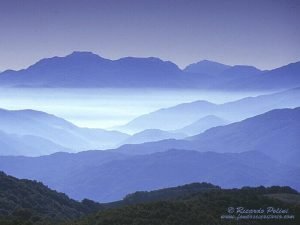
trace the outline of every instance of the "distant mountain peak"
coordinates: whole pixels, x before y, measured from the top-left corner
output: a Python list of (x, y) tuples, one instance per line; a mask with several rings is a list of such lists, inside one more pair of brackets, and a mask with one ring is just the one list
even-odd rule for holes
[(262, 71), (254, 66), (246, 65), (235, 65), (230, 68), (231, 69), (246, 69), (251, 70)]
[(257, 68), (253, 66), (245, 65), (235, 65), (223, 71), (220, 75), (227, 77), (225, 76), (228, 76), (234, 78), (238, 78), (248, 76), (252, 77), (256, 75), (260, 75), (260, 74), (265, 71), (262, 71)]
[(299, 86), (300, 82), (299, 70), (300, 66), (300, 62), (293, 63), (273, 70), (266, 71), (262, 71), (252, 66), (247, 66), (241, 65), (235, 66), (231, 66), (209, 60), (203, 60), (188, 66), (182, 71), (174, 62), (166, 61), (156, 57), (126, 57), (115, 60), (107, 59), (89, 51), (75, 51), (65, 56), (58, 56), (42, 59), (34, 64), (25, 69), (16, 71), (8, 70), (0, 73), (0, 87), (37, 87), (41, 88), (45, 87), (49, 88), (53, 87), (60, 88), (153, 88), (198, 88), (216, 90), (254, 90), (291, 88)]
[(217, 105), (215, 104), (205, 100), (197, 100), (197, 101), (185, 103), (182, 103), (169, 108), (163, 108), (153, 112), (154, 113), (163, 111), (167, 111), (171, 109), (175, 109), (175, 110), (179, 108), (180, 108), (184, 109), (182, 108), (204, 107), (214, 107)]
[(200, 61), (189, 65), (183, 70), (187, 72), (188, 72), (204, 74), (214, 74), (212, 75), (218, 74), (222, 72), (231, 67), (232, 66), (227, 65), (217, 62), (209, 60), (202, 60)]
[(69, 55), (96, 55), (96, 54), (90, 51), (74, 51)]
[[(23, 110), (6, 110), (0, 108), (0, 155), (28, 155), (32, 156), (43, 155), (59, 151), (68, 151), (75, 152), (79, 150), (112, 148), (129, 137), (128, 135), (114, 131), (108, 131), (97, 129), (80, 128), (69, 122), (63, 119), (50, 114), (29, 109)], [(43, 149), (39, 147), (43, 145)]]
[(103, 57), (99, 56), (99, 55), (89, 51), (73, 51), (72, 53), (66, 56), (67, 57), (93, 57), (105, 59)]
[(159, 61), (163, 62), (163, 60), (157, 57), (141, 57), (127, 56), (128, 57), (123, 57), (118, 59), (117, 62), (118, 60), (121, 61), (129, 61), (134, 60), (132, 61), (139, 60), (144, 60), (155, 61)]
[(205, 59), (203, 60), (202, 60), (194, 64), (213, 64), (222, 65), (229, 66), (212, 60)]
[(169, 68), (173, 68), (171, 69), (175, 71), (180, 71), (179, 67), (174, 63), (170, 61), (166, 61), (161, 59), (157, 57), (134, 57), (130, 56), (128, 57), (124, 57), (114, 61), (116, 62), (124, 64), (131, 64), (135, 66), (136, 66), (141, 63), (155, 65), (165, 65)]
[(52, 61), (64, 61), (67, 59), (77, 59), (77, 58), (81, 60), (84, 58), (89, 59), (93, 58), (95, 59), (99, 59), (111, 61), (109, 60), (104, 58), (92, 52), (86, 51), (75, 51), (65, 56), (56, 56), (48, 58), (41, 59), (41, 60), (31, 66), (32, 67), (36, 65), (42, 64), (47, 64)]

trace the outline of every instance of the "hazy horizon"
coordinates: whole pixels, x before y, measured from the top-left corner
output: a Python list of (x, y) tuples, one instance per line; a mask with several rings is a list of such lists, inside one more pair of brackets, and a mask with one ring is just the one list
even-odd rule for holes
[(11, 110), (31, 109), (52, 114), (65, 119), (81, 127), (97, 128), (108, 129), (117, 126), (123, 125), (142, 114), (146, 114), (159, 109), (199, 100), (205, 100), (214, 103), (219, 104), (240, 99), (245, 97), (261, 95), (268, 92), (231, 92), (194, 90), (186, 89), (185, 90), (145, 88), (140, 89), (112, 88), (54, 88), (1, 88), (2, 95), (0, 97), (0, 108)]
[(87, 1), (41, 1), (29, 0), (25, 2), (20, 0), (2, 0), (0, 4), (0, 25), (1, 29), (0, 46), (0, 72), (9, 69), (20, 69), (32, 64), (42, 58), (65, 55), (73, 51), (90, 51), (110, 59), (118, 59), (126, 56), (145, 57), (153, 56), (172, 61), (182, 68), (191, 63), (206, 59), (230, 65), (251, 65), (261, 69), (270, 69), (300, 60), (300, 46), (299, 42), (300, 34), (300, 2), (295, 0), (281, 1), (268, 0), (264, 1), (247, 1), (243, 0), (223, 1), (219, 0), (209, 1), (199, 1), (193, 0), (187, 1), (171, 0), (159, 1), (132, 0), (116, 1)]

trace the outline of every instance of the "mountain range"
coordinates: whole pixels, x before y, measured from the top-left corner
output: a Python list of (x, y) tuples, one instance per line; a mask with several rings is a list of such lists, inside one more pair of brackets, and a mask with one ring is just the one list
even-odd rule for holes
[[(126, 156), (123, 158), (118, 155), (113, 156), (97, 162), (91, 159), (86, 161), (80, 160), (81, 165), (77, 166), (78, 160), (72, 161), (77, 155), (64, 155), (65, 160), (58, 160), (56, 156), (41, 157), (37, 158), (15, 157), (1, 157), (0, 169), (17, 177), (38, 180), (46, 184), (51, 188), (67, 194), (75, 199), (81, 200), (87, 198), (97, 201), (103, 202), (107, 202), (119, 200), (124, 196), (135, 191), (143, 191), (180, 185), (193, 182), (213, 182), (222, 187), (231, 188), (244, 186), (267, 185), (287, 185), (299, 189), (300, 187), (299, 179), (300, 169), (282, 164), (268, 157), (264, 154), (257, 152), (233, 153), (217, 153), (209, 152), (201, 153), (196, 151), (178, 150), (170, 150), (163, 152), (138, 156)], [(98, 159), (103, 157), (99, 151)], [(93, 153), (94, 157), (98, 153)], [(43, 164), (46, 160), (47, 164)]]
[(90, 52), (75, 52), (64, 57), (56, 57), (43, 59), (25, 69), (17, 71), (9, 70), (0, 73), (0, 87), (68, 87), (73, 88), (78, 87), (139, 88), (196, 88), (209, 89), (232, 90), (241, 90), (274, 89), (291, 88), (300, 86), (300, 62), (293, 63), (279, 68), (267, 71), (262, 71), (254, 67), (241, 65), (235, 66), (230, 66), (210, 61), (203, 61), (187, 66), (183, 71), (175, 64), (169, 61), (164, 61), (158, 58), (151, 57), (147, 58), (128, 57), (115, 60), (106, 59)]
[(186, 72), (203, 74), (212, 75), (216, 75), (221, 73), (230, 68), (232, 67), (228, 65), (227, 65), (212, 61), (207, 60), (203, 60), (196, 63), (191, 64), (185, 67), (184, 70)]
[[(272, 94), (245, 98), (235, 101), (219, 104), (201, 100), (158, 110), (138, 117), (123, 126), (116, 127), (117, 131), (109, 131), (98, 129), (81, 128), (61, 118), (42, 112), (31, 110), (10, 110), (0, 109), (0, 170), (17, 177), (40, 181), (51, 188), (67, 194), (74, 199), (81, 200), (87, 198), (103, 202), (119, 201), (125, 196), (136, 191), (147, 191), (181, 185), (194, 182), (211, 182), (223, 188), (233, 188), (245, 186), (270, 185), (288, 185), (300, 191), (299, 145), (300, 121), (300, 61), (273, 70), (263, 71), (252, 66), (240, 65), (231, 66), (205, 60), (188, 66), (181, 70), (176, 64), (153, 57), (147, 58), (128, 57), (115, 60), (106, 59), (90, 52), (75, 52), (64, 57), (55, 57), (41, 60), (28, 68), (18, 71), (5, 71), (0, 74), (0, 87), (63, 88), (163, 88), (229, 91), (262, 90)], [(132, 136), (122, 132), (132, 133)]]
[(82, 150), (97, 149), (103, 149), (115, 147), (121, 142), (128, 138), (130, 135), (115, 131), (109, 131), (98, 129), (80, 128), (69, 122), (53, 115), (38, 111), (30, 110), (8, 110), (0, 109), (0, 148), (1, 146), (0, 154), (11, 155), (36, 155), (49, 154), (60, 151), (66, 151), (73, 152)]
[(137, 144), (158, 141), (166, 139), (183, 139), (188, 136), (199, 134), (210, 128), (224, 125), (266, 112), (275, 108), (296, 107), (300, 105), (300, 89), (296, 88), (278, 93), (243, 99), (223, 104), (215, 104), (204, 101), (199, 101), (181, 104), (170, 108), (163, 109), (138, 117), (124, 126), (118, 127), (114, 129), (126, 132), (138, 132), (130, 136), (125, 133), (100, 129), (81, 128), (61, 118), (43, 112), (31, 110), (8, 110), (0, 109), (0, 155), (15, 155), (38, 156), (62, 151), (67, 152), (75, 152), (93, 149), (110, 149), (126, 144)]
[[(198, 127), (200, 132), (205, 130), (198, 125), (199, 119), (203, 124), (203, 128), (207, 129), (219, 125), (223, 125), (225, 121), (229, 121), (234, 122), (269, 111), (270, 110), (278, 108), (292, 108), (300, 106), (300, 88), (296, 88), (288, 90), (265, 95), (261, 95), (256, 97), (248, 97), (235, 101), (222, 104), (216, 104), (209, 102), (200, 100), (194, 102), (181, 104), (168, 108), (161, 109), (138, 117), (123, 126), (115, 127), (115, 129), (126, 132), (139, 132), (148, 129), (177, 130), (184, 133), (181, 129), (185, 127), (186, 134), (193, 132), (193, 123), (196, 123), (194, 127)], [(210, 121), (211, 117), (206, 116), (215, 116), (219, 118), (218, 121)], [(191, 127), (191, 131), (187, 130)]]
[(155, 58), (140, 58), (128, 57), (117, 60), (113, 60), (105, 59), (97, 55), (90, 52), (74, 52), (66, 57), (55, 57), (47, 59), (43, 59), (26, 69), (19, 71), (6, 71), (0, 74), (0, 82), (1, 86), (16, 86), (39, 87), (140, 87), (147, 86), (162, 87), (168, 84), (176, 87), (180, 83), (185, 81), (181, 78), (182, 72), (175, 64)]
[(282, 163), (295, 166), (299, 166), (297, 161), (300, 157), (299, 147), (300, 141), (298, 137), (300, 132), (300, 127), (299, 123), (300, 115), (300, 107), (293, 109), (281, 109), (273, 110), (263, 114), (259, 115), (234, 123), (209, 129), (202, 133), (195, 136), (189, 137), (183, 140), (178, 140), (172, 139), (146, 143), (139, 145), (126, 145), (122, 146), (115, 151), (133, 155), (140, 154), (149, 154), (164, 151), (167, 149), (181, 149), (196, 150), (202, 152), (210, 151), (223, 153), (228, 152), (232, 152), (259, 151), (276, 160)]
[(1, 131), (0, 132), (0, 155), (23, 155), (27, 156), (40, 155), (45, 155), (60, 151), (67, 152), (72, 151), (71, 149), (65, 148), (47, 139), (41, 137), (30, 135), (26, 135), (8, 134)]
[(0, 170), (20, 178), (36, 179), (59, 191), (65, 192), (73, 198), (78, 199), (88, 198), (103, 202), (118, 200), (124, 195), (138, 190), (142, 191), (185, 184), (193, 182), (211, 182), (223, 187), (235, 187), (259, 185), (287, 185), (300, 190), (300, 169), (298, 163), (300, 156), (298, 147), (300, 143), (298, 137), (300, 130), (299, 122), (300, 108), (293, 109), (278, 109), (238, 122), (209, 129), (203, 133), (183, 140), (177, 140), (173, 139), (134, 145), (125, 145), (115, 150), (99, 151), (89, 151), (75, 154), (67, 153), (59, 153), (47, 156), (37, 157), (0, 156)]
[[(147, 129), (140, 132), (134, 134), (121, 143), (120, 144), (120, 145), (129, 144), (139, 144), (149, 142), (158, 141), (166, 139), (182, 139), (187, 137), (187, 135), (179, 130), (178, 132), (170, 132), (157, 129)], [(197, 132), (197, 134), (199, 133), (201, 132)]]
[(196, 121), (180, 129), (176, 130), (176, 132), (187, 134), (189, 136), (199, 134), (213, 127), (215, 127), (225, 125), (231, 123), (219, 117), (213, 115), (209, 115), (204, 117), (203, 117)]

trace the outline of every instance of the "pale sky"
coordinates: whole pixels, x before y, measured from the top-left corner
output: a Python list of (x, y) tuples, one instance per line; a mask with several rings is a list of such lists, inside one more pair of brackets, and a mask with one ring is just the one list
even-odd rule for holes
[(91, 51), (105, 58), (114, 59), (129, 56), (145, 57), (152, 56), (172, 61), (182, 68), (188, 64), (206, 59), (232, 65), (238, 64), (253, 65), (261, 69), (270, 69), (300, 60), (300, 1), (294, 0), (213, 0), (206, 1), (196, 0), (93, 0), (86, 1), (80, 0), (0, 0), (0, 70), (25, 68), (42, 58), (67, 55), (74, 51)]

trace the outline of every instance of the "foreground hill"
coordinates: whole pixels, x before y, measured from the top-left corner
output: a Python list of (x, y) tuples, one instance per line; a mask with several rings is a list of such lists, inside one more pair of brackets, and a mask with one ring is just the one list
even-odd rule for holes
[(85, 200), (80, 203), (69, 198), (64, 194), (51, 190), (42, 184), (34, 181), (26, 180), (20, 180), (0, 172), (0, 225), (38, 224), (43, 225), (50, 224), (56, 224), (60, 222), (73, 220), (82, 216), (100, 209), (100, 205), (89, 200)]
[[(42, 184), (34, 181), (16, 179), (1, 172), (0, 175), (0, 204), (1, 208), (0, 213), (0, 225), (55, 225), (68, 224), (72, 225), (111, 224), (120, 224), (124, 225), (129, 224), (205, 224), (213, 222), (220, 222), (231, 225), (234, 220), (222, 220), (221, 215), (228, 215), (228, 207), (234, 208), (230, 215), (237, 216), (237, 207), (254, 208), (267, 210), (267, 207), (280, 208), (288, 211), (288, 215), (292, 217), (285, 220), (276, 220), (276, 224), (297, 224), (299, 221), (300, 207), (297, 201), (290, 201), (287, 196), (299, 199), (299, 193), (289, 187), (281, 187), (275, 186), (266, 188), (262, 186), (255, 188), (246, 187), (241, 189), (221, 189), (220, 187), (207, 183), (194, 183), (176, 187), (145, 192), (136, 192), (125, 196), (123, 200), (116, 202), (101, 204), (86, 200), (79, 202), (73, 200), (69, 198), (64, 194), (51, 190)], [(261, 222), (265, 220), (251, 220), (252, 224), (266, 224)], [(248, 224), (249, 220), (241, 220), (240, 224)], [(273, 216), (277, 213), (271, 213)], [(274, 224), (273, 220), (270, 221)]]
[(120, 142), (129, 137), (128, 135), (120, 132), (97, 129), (80, 128), (61, 118), (43, 112), (31, 110), (8, 110), (0, 109), (0, 136), (1, 134), (0, 146), (2, 146), (0, 153), (3, 155), (22, 155), (35, 156), (44, 154), (48, 154), (60, 151), (75, 151), (91, 149), (99, 149), (115, 147)]
[(215, 104), (204, 101), (197, 101), (189, 103), (180, 104), (172, 107), (158, 110), (151, 113), (139, 116), (125, 125), (118, 128), (120, 130), (136, 132), (148, 129), (177, 130), (189, 125), (204, 117), (213, 115), (223, 119), (224, 120), (235, 122), (275, 109), (282, 108), (292, 108), (300, 106), (300, 88), (296, 88), (285, 91), (278, 92), (273, 94), (262, 95), (255, 97), (249, 97), (239, 100), (222, 104)]
[(140, 191), (129, 194), (125, 196), (122, 200), (118, 202), (109, 203), (106, 205), (110, 206), (131, 205), (133, 204), (144, 203), (159, 201), (166, 201), (175, 200), (179, 198), (182, 198), (187, 197), (191, 195), (196, 194), (207, 192), (215, 190), (220, 190), (221, 188), (219, 186), (213, 185), (209, 183), (190, 183), (192, 184), (188, 184), (180, 186), (161, 189), (150, 191)]
[[(112, 209), (103, 210), (95, 214), (70, 224), (75, 225), (89, 225), (93, 224), (102, 225), (120, 225), (118, 224), (127, 225), (137, 224), (146, 225), (172, 225), (176, 224), (185, 225), (230, 224), (247, 224), (260, 225), (264, 224), (295, 225), (300, 222), (300, 206), (291, 202), (281, 201), (269, 196), (282, 196), (287, 195), (299, 197), (299, 193), (287, 187), (271, 187), (267, 188), (263, 187), (221, 190), (223, 189), (209, 189), (206, 191), (201, 191), (187, 194), (179, 195), (168, 200), (163, 196), (168, 196), (170, 192), (178, 190), (179, 193), (183, 188), (179, 187), (172, 190), (168, 189), (160, 191), (162, 200), (156, 199), (155, 195), (159, 193), (141, 193), (132, 195), (137, 198), (137, 202), (141, 202), (148, 197), (154, 196), (154, 201), (150, 203), (146, 203)], [(284, 219), (239, 219), (237, 223), (236, 217), (242, 213), (238, 213), (238, 207), (242, 207), (245, 209), (262, 209), (265, 213), (244, 213), (243, 216), (256, 215), (260, 216), (263, 215), (276, 217), (277, 213), (267, 213), (268, 207), (275, 209), (288, 209), (288, 213), (280, 214), (287, 217)], [(186, 188), (193, 187), (193, 185), (187, 185)], [(223, 217), (227, 215), (227, 220)], [(231, 209), (234, 211), (229, 211)]]

